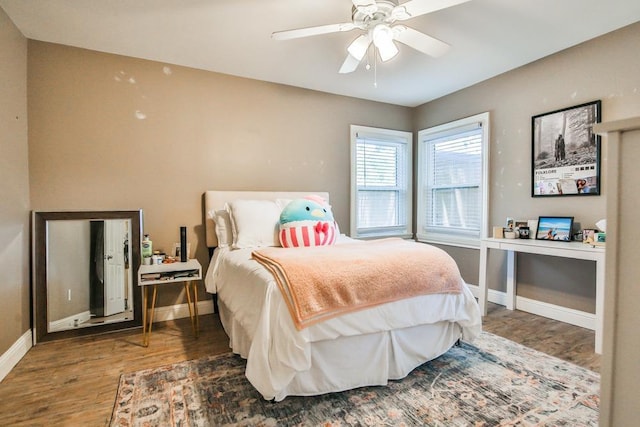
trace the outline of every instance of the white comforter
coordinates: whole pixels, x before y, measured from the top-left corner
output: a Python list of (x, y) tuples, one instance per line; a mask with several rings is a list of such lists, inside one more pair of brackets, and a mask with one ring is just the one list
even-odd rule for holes
[[(235, 339), (232, 335), (230, 345), (234, 352), (247, 359), (246, 377), (266, 399), (281, 399), (280, 393), (298, 372), (308, 370), (311, 365), (311, 343), (337, 338), (412, 327), (418, 325), (442, 322), (454, 322), (460, 325), (463, 339), (471, 340), (481, 332), (481, 315), (475, 299), (468, 288), (464, 285), (462, 294), (445, 294), (427, 295), (385, 304), (340, 316), (298, 331), (295, 327), (280, 291), (271, 273), (251, 258), (252, 249), (240, 249), (218, 248), (215, 252), (205, 278), (205, 285), (208, 292), (218, 294), (218, 299), (234, 316), (234, 322), (238, 322), (246, 332), (248, 339)], [(351, 240), (342, 236), (342, 241)]]

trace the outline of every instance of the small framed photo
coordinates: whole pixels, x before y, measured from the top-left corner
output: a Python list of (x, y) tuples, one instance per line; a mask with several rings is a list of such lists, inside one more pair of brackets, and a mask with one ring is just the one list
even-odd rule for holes
[(528, 220), (515, 220), (515, 223), (514, 227), (520, 229), (518, 228), (528, 227)]
[(594, 244), (595, 238), (595, 234), (599, 231), (595, 229), (583, 229), (582, 231), (582, 235), (583, 243), (588, 244)]
[[(180, 258), (181, 256), (181, 252), (180, 243), (174, 243), (174, 247), (172, 252), (172, 256), (176, 258)], [(187, 243), (187, 259), (189, 259), (189, 254), (191, 253), (190, 248), (190, 243)]]
[(573, 223), (574, 217), (565, 217), (543, 216), (539, 216), (535, 238), (539, 240), (567, 241), (571, 241)]
[(509, 217), (507, 217), (506, 222), (506, 227), (504, 227), (508, 229), (512, 229), (514, 228), (514, 224), (515, 222), (513, 218)]

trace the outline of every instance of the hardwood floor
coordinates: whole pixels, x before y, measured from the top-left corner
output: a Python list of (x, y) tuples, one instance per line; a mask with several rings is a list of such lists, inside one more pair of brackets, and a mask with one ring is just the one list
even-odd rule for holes
[[(141, 329), (40, 344), (33, 347), (0, 384), (0, 413), (3, 425), (54, 426), (108, 426), (114, 402), (119, 378), (122, 373), (145, 369), (229, 351), (227, 338), (216, 315), (206, 315), (200, 317), (200, 338), (194, 338), (189, 318), (155, 324), (149, 347), (141, 347)], [(585, 329), (518, 311), (510, 311), (491, 303), (488, 315), (482, 324), (485, 330), (596, 371), (600, 369), (600, 357), (594, 354), (594, 332)]]

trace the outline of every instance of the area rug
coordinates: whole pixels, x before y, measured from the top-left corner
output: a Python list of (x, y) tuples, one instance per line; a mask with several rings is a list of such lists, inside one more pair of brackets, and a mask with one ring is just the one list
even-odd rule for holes
[(245, 361), (234, 354), (225, 354), (122, 375), (120, 381), (111, 422), (112, 426), (327, 426), (389, 425), (394, 426), (598, 426), (600, 376), (593, 372), (525, 347), (500, 337), (484, 332), (473, 344), (461, 343), (440, 357), (417, 368), (402, 380), (390, 381), (388, 386), (365, 387), (344, 392), (312, 397), (288, 397), (281, 402), (265, 401), (244, 377)]

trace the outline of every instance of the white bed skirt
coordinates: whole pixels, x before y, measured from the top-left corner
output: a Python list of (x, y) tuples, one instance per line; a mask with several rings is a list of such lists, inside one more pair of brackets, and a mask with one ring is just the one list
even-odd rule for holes
[[(460, 326), (453, 322), (445, 321), (437, 323), (421, 325), (389, 331), (345, 337), (311, 343), (311, 369), (298, 372), (288, 384), (276, 391), (275, 395), (265, 394), (260, 388), (259, 381), (252, 381), (252, 374), (248, 373), (248, 378), (265, 399), (273, 399), (279, 401), (290, 395), (315, 395), (374, 385), (386, 385), (388, 380), (403, 378), (418, 366), (441, 355), (451, 348), (462, 335)], [(230, 346), (233, 352), (247, 359), (251, 343), (244, 326), (234, 320), (224, 303), (218, 300), (220, 319), (227, 334), (230, 338)]]

